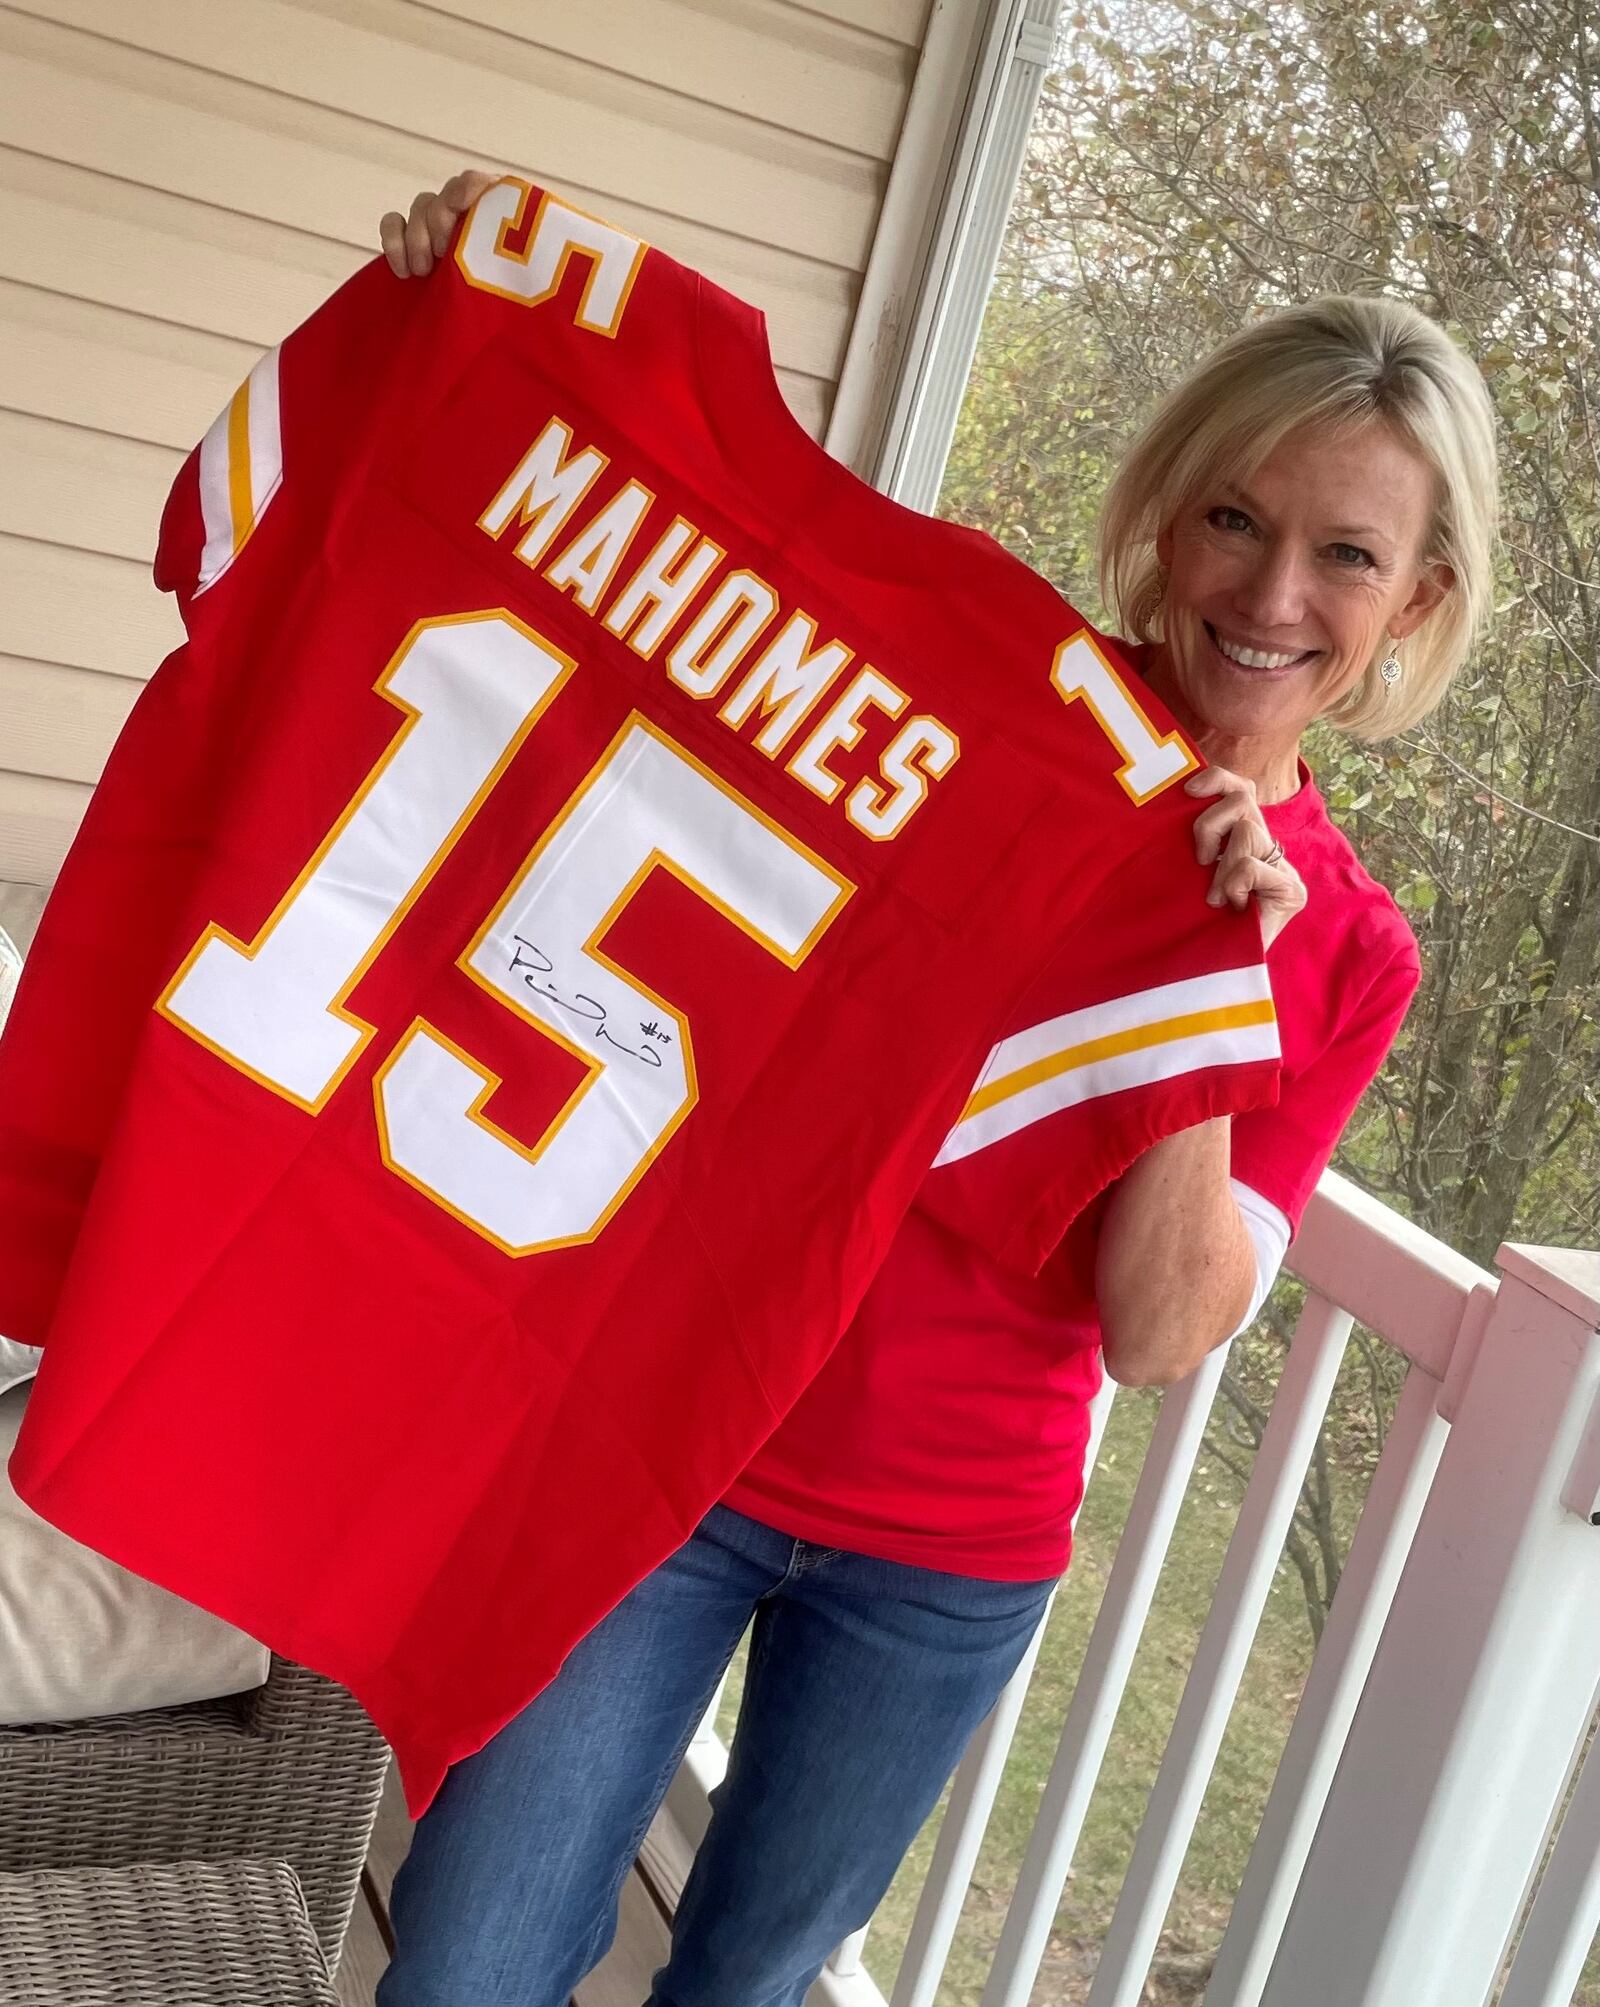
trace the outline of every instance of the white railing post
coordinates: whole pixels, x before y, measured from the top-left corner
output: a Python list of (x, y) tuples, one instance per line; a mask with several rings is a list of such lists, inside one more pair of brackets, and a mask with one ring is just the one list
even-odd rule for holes
[[(1021, 1663), (977, 1733), (957, 1770), (924, 1887), (910, 1929), (893, 1990), (891, 2007), (931, 2007), (940, 1986), (1007, 1760), (1053, 1608), (1054, 1592)], [(1094, 1472), (1117, 1391), (1115, 1383), (1105, 1376), (1091, 1404), (1082, 1488), (1073, 1521), (1075, 1529)]]
[(1351, 1315), (1312, 1293), (1302, 1309), (1208, 1614), (1088, 1995), (1088, 2007), (1139, 2007), (1159, 1938), (1221, 1744), (1351, 1329)]
[(1027, 2007), (1108, 1748), (1227, 1357), (1227, 1348), (1219, 1348), (1188, 1379), (1167, 1388), (1084, 1657), (982, 1998), (981, 2007)]
[(1586, 1724), (1600, 1652), (1600, 1476), (1595, 1466), (1600, 1385), (1600, 1255), (1504, 1247), (1499, 1258), (1502, 1280), (1344, 1750), (1263, 1998), (1274, 2007), (1475, 2007), (1491, 1990)]
[[(1285, 1921), (1449, 1431), (1438, 1407), (1444, 1393), (1439, 1383), (1414, 1365), (1405, 1383), (1354, 1536), (1208, 1984), (1204, 2007), (1259, 2007)], [(1476, 1339), (1474, 1327), (1493, 1307), (1493, 1285), (1486, 1276), (1469, 1305), (1466, 1337)]]
[(891, 2007), (931, 2007), (941, 1981), (1039, 1653), (1055, 1597), (1053, 1593), (1018, 1669), (973, 1737), (969, 1751), (955, 1774), (947, 1808), (891, 1996)]
[(1600, 1743), (1593, 1743), (1582, 1765), (1552, 1853), (1544, 1869), (1498, 2007), (1566, 2007), (1574, 1998), (1600, 1925), (1600, 1752)]

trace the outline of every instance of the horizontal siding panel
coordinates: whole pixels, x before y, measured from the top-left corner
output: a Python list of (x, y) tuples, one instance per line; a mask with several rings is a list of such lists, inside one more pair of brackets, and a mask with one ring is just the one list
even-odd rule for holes
[(259, 351), (306, 317), (361, 260), (358, 254), (303, 238), (299, 245), (321, 250), (320, 260), (345, 268), (334, 272), (306, 269), (251, 249), (226, 250), (89, 206), (83, 182), (100, 179), (74, 174), (70, 191), (64, 171), (55, 172), (56, 192), (51, 198), (31, 190), (42, 165), (15, 153), (0, 154), (0, 277), (245, 341)]
[(504, 160), (524, 159), (534, 177), (576, 180), (609, 195), (646, 186), (660, 209), (859, 271), (864, 268), (887, 170), (883, 163), (662, 92), (644, 83), (485, 33), (472, 61), (430, 45), (461, 27), (419, 9), (382, 8), (386, 31), (358, 27), (273, 0), (232, 0), (224, 9), (200, 0), (18, 0), (18, 12), (71, 24), (120, 43), (362, 117), (381, 107), (386, 122), (443, 145)]
[[(190, 240), (232, 249), (254, 241), (270, 256), (282, 240), (252, 229), (251, 218), (333, 240), (364, 256), (376, 252), (378, 218), (468, 164), (509, 171), (516, 162), (428, 142), (364, 119), (128, 48), (79, 31), (0, 10), (0, 129), (15, 146), (40, 156), (31, 192), (62, 200), (50, 179), (60, 161), (113, 178), (98, 189), (85, 185), (84, 206), (180, 232)], [(581, 206), (604, 214), (768, 311), (791, 366), (836, 374), (856, 290), (856, 273), (655, 209), (639, 199), (640, 187), (610, 198), (563, 171), (550, 179)], [(314, 254), (289, 245), (289, 256), (343, 277), (349, 263), (316, 266)], [(194, 171), (196, 157), (206, 161), (202, 202)], [(148, 191), (184, 198), (181, 204), (161, 205)]]
[(6, 471), (0, 483), (0, 532), (148, 563), (153, 554), (161, 511), (170, 485), (185, 456), (178, 451), (0, 410), (0, 464)]
[(0, 770), (0, 880), (46, 886), (54, 880), (90, 799), (90, 787), (77, 783)]
[(832, 384), (778, 369), (775, 375), (786, 402), (793, 413), (810, 435), (820, 441), (831, 410), (833, 390)]
[(933, 0), (788, 0), (789, 11), (851, 25), (916, 49), (921, 48)]
[[(571, 0), (432, 0), (434, 10), (610, 70), (617, 70), (787, 130), (813, 133), (886, 162), (891, 158), (915, 64), (915, 51), (843, 22), (808, 14), (777, 0), (605, 0), (605, 5), (574, 5)], [(308, 0), (323, 11), (351, 17), (347, 0)]]
[(95, 782), (142, 685), (133, 679), (0, 656), (0, 759), (8, 770), (83, 783)]
[[(321, 271), (293, 271), (259, 253), (233, 253), (187, 240), (178, 232), (167, 199), (121, 186), (116, 215), (80, 206), (110, 184), (78, 170), (44, 170), (42, 164), (0, 149), (0, 282), (0, 321), (7, 321), (25, 289), (70, 301), (76, 288), (92, 283), (98, 289), (95, 303), (150, 321), (169, 318), (174, 348), (196, 354), (188, 330), (223, 337), (223, 343), (198, 351), (216, 359), (217, 370), (205, 372), (204, 400), (183, 401), (189, 422), (175, 438), (168, 429), (154, 435), (170, 444), (193, 444), (259, 353), (313, 311), (337, 282)], [(94, 381), (110, 359), (94, 359), (70, 347), (59, 354), (59, 384), (38, 386), (39, 369), (52, 375), (52, 346), (0, 329), (0, 340), (32, 347), (33, 364), (25, 379), (35, 387), (23, 399), (9, 370), (0, 379), (0, 403), (143, 437), (137, 426), (108, 423), (103, 408), (118, 386)], [(780, 378), (833, 377), (832, 341), (823, 357), (783, 340), (781, 323), (773, 322), (772, 337)], [(161, 204), (163, 229), (127, 220), (143, 201)], [(74, 201), (51, 200), (8, 184), (23, 183), (29, 191), (41, 179)], [(359, 265), (360, 257), (321, 244), (322, 261)], [(143, 396), (133, 393), (123, 401), (137, 413)], [(171, 367), (154, 354), (150, 360), (171, 374)], [(84, 340), (98, 338), (85, 324)]]
[(133, 440), (187, 451), (220, 411), (259, 353), (259, 345), (228, 340), (0, 279), (0, 402), (19, 412), (62, 420)]
[(128, 560), (0, 535), (0, 653), (144, 679), (184, 637), (175, 602), (155, 589), (148, 567)]
[[(0, 128), (11, 142), (51, 162), (66, 162), (188, 199), (188, 225), (198, 240), (237, 245), (243, 218), (254, 217), (342, 241), (352, 250), (375, 250), (377, 217), (421, 186), (434, 185), (460, 164), (457, 149), (440, 147), (373, 123), (114, 43), (50, 21), (0, 11)], [(197, 156), (205, 160), (203, 185), (194, 173)]]
[[(305, 149), (274, 135), (258, 136), (257, 159), (237, 160), (207, 177), (207, 192), (223, 209), (193, 199), (193, 160), (254, 151), (238, 145), (239, 126), (219, 116), (190, 114), (118, 86), (64, 75), (47, 65), (0, 53), (0, 129), (32, 152), (0, 148), (0, 200), (22, 203), (15, 230), (0, 215), (0, 271), (20, 281), (269, 346), (376, 251), (378, 217), (439, 175), (416, 163), (404, 172), (366, 167), (330, 150), (308, 161)], [(858, 284), (853, 274), (623, 204), (613, 205), (614, 219), (682, 258), (768, 313), (778, 363), (813, 375), (837, 376)], [(358, 200), (347, 192), (364, 174), (371, 186)], [(597, 199), (581, 189), (568, 191), (587, 207)], [(71, 161), (35, 157), (48, 146)], [(273, 216), (244, 214), (246, 201)], [(345, 191), (331, 216), (333, 188)]]

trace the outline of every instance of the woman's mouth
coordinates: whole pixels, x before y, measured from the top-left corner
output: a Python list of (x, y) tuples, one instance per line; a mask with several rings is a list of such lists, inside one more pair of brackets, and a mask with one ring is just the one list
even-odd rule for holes
[(1208, 621), (1202, 625), (1214, 651), (1229, 669), (1250, 675), (1273, 678), (1289, 675), (1303, 667), (1320, 651), (1314, 649), (1295, 652), (1262, 649), (1220, 634)]

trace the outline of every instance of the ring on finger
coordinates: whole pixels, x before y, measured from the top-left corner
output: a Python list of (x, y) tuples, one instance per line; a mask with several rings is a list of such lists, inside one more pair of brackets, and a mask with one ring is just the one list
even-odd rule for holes
[(1270, 868), (1279, 865), (1284, 861), (1285, 853), (1280, 841), (1274, 840), (1271, 849), (1261, 861)]

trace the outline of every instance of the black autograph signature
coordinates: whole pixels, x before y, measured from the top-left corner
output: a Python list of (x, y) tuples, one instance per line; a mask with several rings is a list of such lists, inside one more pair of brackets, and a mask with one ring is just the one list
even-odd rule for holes
[(568, 1013), (592, 1026), (594, 1039), (609, 1042), (619, 1050), (649, 1066), (659, 1069), (664, 1064), (657, 1045), (671, 1045), (672, 1037), (656, 1020), (640, 1021), (639, 1030), (646, 1042), (636, 1047), (617, 1038), (609, 1027), (606, 1005), (585, 993), (574, 991), (570, 997), (562, 995), (553, 982), (540, 979), (554, 976), (554, 962), (535, 944), (519, 935), (512, 935), (516, 946), (509, 970), (521, 974), (524, 985)]

